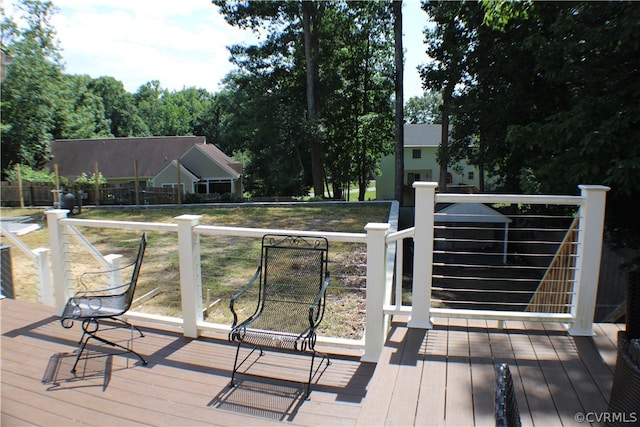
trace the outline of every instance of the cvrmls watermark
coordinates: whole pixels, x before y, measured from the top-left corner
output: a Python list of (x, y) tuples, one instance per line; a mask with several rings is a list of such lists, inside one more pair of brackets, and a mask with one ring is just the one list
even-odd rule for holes
[(635, 423), (639, 421), (638, 412), (579, 412), (574, 415), (575, 420), (580, 423), (586, 422), (587, 423)]

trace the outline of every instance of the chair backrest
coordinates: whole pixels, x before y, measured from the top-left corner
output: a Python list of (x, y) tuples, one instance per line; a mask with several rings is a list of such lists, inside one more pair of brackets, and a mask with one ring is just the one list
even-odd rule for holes
[[(261, 294), (263, 315), (265, 310), (280, 313), (278, 317), (289, 320), (280, 323), (280, 327), (288, 325), (293, 330), (299, 330), (298, 322), (309, 324), (309, 307), (314, 301), (323, 284), (327, 273), (328, 253), (328, 240), (321, 237), (304, 237), (277, 235), (264, 235), (262, 242)], [(314, 316), (321, 316), (322, 305)]]
[(627, 336), (629, 340), (640, 338), (640, 270), (636, 269), (628, 272), (627, 280), (625, 286), (625, 298), (626, 302), (625, 311), (625, 316)]
[(520, 427), (521, 423), (513, 381), (508, 364), (504, 363), (497, 367), (496, 378), (495, 409), (495, 417), (496, 427)]
[(146, 232), (143, 232), (141, 236), (139, 247), (136, 259), (134, 263), (133, 268), (131, 279), (129, 283), (129, 286), (124, 294), (124, 306), (123, 308), (125, 311), (129, 309), (132, 303), (135, 290), (146, 247), (147, 243), (147, 237)]

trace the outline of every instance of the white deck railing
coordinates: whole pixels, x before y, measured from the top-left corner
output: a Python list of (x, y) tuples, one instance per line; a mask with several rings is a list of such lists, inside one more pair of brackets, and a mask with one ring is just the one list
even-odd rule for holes
[(32, 250), (15, 234), (11, 232), (4, 222), (0, 222), (0, 230), (3, 236), (7, 237), (15, 246), (28, 256), (30, 260), (34, 263), (34, 267), (36, 272), (36, 287), (39, 301), (46, 305), (54, 305), (53, 292), (53, 288), (51, 284), (51, 277), (49, 257), (50, 250), (47, 248), (39, 248)]
[[(416, 198), (415, 227), (387, 235), (387, 242), (396, 242), (412, 237), (414, 243), (413, 266), (413, 282), (411, 294), (412, 305), (403, 305), (402, 290), (396, 283), (394, 305), (385, 300), (384, 311), (388, 314), (403, 313), (410, 316), (409, 325), (413, 327), (431, 328), (431, 317), (479, 318), (499, 321), (514, 320), (549, 321), (570, 324), (570, 333), (574, 335), (593, 335), (592, 325), (597, 292), (604, 223), (605, 195), (609, 188), (602, 186), (580, 186), (581, 196), (548, 196), (485, 194), (436, 194), (437, 183), (414, 183)], [(493, 204), (546, 205), (575, 207), (579, 221), (576, 257), (574, 267), (567, 273), (571, 275), (567, 281), (572, 285), (570, 306), (566, 313), (559, 313), (555, 310), (533, 312), (521, 310), (506, 310), (466, 309), (442, 307), (432, 307), (432, 292), (434, 276), (434, 230), (436, 229), (437, 215), (434, 208), (438, 203), (470, 203)], [(399, 250), (396, 268), (401, 267), (403, 253)], [(502, 258), (506, 259), (506, 251)], [(505, 230), (505, 243), (507, 239)]]
[[(181, 317), (173, 317), (142, 313), (129, 313), (130, 317), (182, 326), (185, 336), (196, 338), (205, 330), (228, 331), (229, 326), (204, 321), (200, 242), (200, 236), (230, 236), (260, 238), (267, 233), (285, 233), (295, 235), (321, 235), (334, 242), (347, 242), (365, 244), (367, 257), (366, 270), (366, 322), (364, 339), (352, 340), (323, 337), (318, 340), (328, 344), (357, 347), (364, 350), (362, 360), (376, 362), (384, 345), (391, 315), (401, 313), (409, 316), (409, 327), (431, 328), (431, 317), (475, 317), (501, 321), (511, 319), (563, 322), (571, 325), (570, 333), (577, 335), (591, 335), (597, 291), (603, 232), (606, 186), (581, 186), (581, 196), (544, 196), (436, 194), (436, 183), (414, 183), (416, 194), (415, 227), (395, 232), (397, 223), (369, 223), (363, 233), (319, 232), (300, 230), (282, 230), (213, 226), (200, 224), (201, 215), (180, 215), (171, 224), (143, 222), (95, 220), (68, 218), (66, 210), (52, 210), (46, 212), (49, 230), (55, 306), (60, 311), (73, 292), (71, 272), (70, 237), (77, 234), (78, 227), (111, 228), (166, 232), (177, 234), (179, 259), (181, 299)], [(499, 203), (565, 205), (578, 207), (580, 220), (576, 265), (570, 313), (534, 313), (522, 311), (503, 311), (460, 309), (432, 307), (435, 212), (435, 203)], [(402, 266), (405, 255), (402, 242), (406, 239), (413, 239), (413, 280), (410, 305), (403, 304), (402, 285)]]

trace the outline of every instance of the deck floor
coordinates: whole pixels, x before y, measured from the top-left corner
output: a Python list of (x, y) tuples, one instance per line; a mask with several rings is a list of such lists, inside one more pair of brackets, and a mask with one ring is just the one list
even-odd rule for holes
[[(1, 425), (111, 425), (227, 425), (268, 425), (277, 424), (317, 426), (442, 425), (453, 426), (494, 425), (494, 365), (509, 362), (514, 378), (523, 426), (580, 425), (575, 419), (577, 413), (606, 411), (616, 357), (616, 336), (621, 324), (596, 324), (594, 337), (571, 337), (558, 326), (534, 323), (507, 322), (502, 330), (492, 322), (436, 318), (433, 330), (409, 329), (401, 319), (394, 322), (378, 364), (360, 362), (358, 355), (343, 351), (331, 351), (332, 364), (317, 374), (309, 400), (304, 399), (302, 386), (293, 382), (241, 374), (236, 388), (228, 387), (235, 349), (224, 337), (208, 334), (196, 340), (184, 338), (179, 329), (137, 322), (146, 336), (141, 338), (121, 328), (106, 331), (124, 344), (130, 341), (149, 363), (141, 367), (135, 357), (123, 355), (104, 345), (91, 345), (88, 357), (82, 358), (75, 374), (70, 373), (80, 333), (79, 325), (63, 330), (52, 308), (27, 302), (3, 299), (0, 303), (2, 325), (1, 352)], [(250, 357), (246, 373), (305, 381), (309, 357), (267, 351), (263, 357)]]

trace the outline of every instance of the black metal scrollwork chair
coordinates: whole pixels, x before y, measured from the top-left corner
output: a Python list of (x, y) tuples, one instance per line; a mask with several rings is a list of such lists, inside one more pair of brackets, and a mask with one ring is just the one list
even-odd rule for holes
[[(143, 357), (131, 349), (97, 335), (102, 321), (107, 320), (121, 324), (137, 331), (142, 336), (140, 329), (124, 320), (117, 317), (128, 311), (131, 306), (147, 242), (147, 235), (143, 233), (140, 242), (137, 257), (133, 263), (120, 269), (108, 271), (83, 273), (80, 280), (85, 289), (78, 292), (67, 301), (60, 320), (63, 327), (71, 328), (75, 320), (82, 321), (83, 333), (79, 342), (80, 348), (71, 372), (75, 372), (76, 367), (89, 340), (94, 339), (109, 345), (120, 348), (137, 356), (143, 365), (147, 364)], [(131, 280), (121, 285), (105, 289), (95, 290), (88, 290), (84, 280), (85, 276), (110, 273), (118, 270), (122, 270), (133, 267)]]
[[(328, 243), (325, 238), (275, 235), (264, 235), (262, 241), (261, 264), (249, 284), (230, 299), (230, 308), (234, 318), (229, 337), (230, 342), (237, 342), (237, 347), (230, 387), (235, 385), (234, 381), (238, 369), (257, 348), (263, 356), (263, 347), (287, 351), (311, 353), (311, 362), (305, 397), (309, 397), (315, 359), (316, 329), (322, 320), (325, 309), (325, 298), (330, 276), (327, 269)], [(258, 293), (254, 311), (246, 320), (238, 321), (239, 299), (256, 285), (257, 281)], [(252, 351), (238, 364), (240, 346), (244, 343), (253, 347)], [(330, 365), (328, 355), (322, 354), (323, 358), (318, 366), (320, 368), (324, 360)]]
[(626, 325), (625, 331), (618, 331), (618, 349), (612, 387), (609, 399), (608, 412), (617, 417), (604, 424), (608, 426), (623, 426), (638, 422), (640, 403), (640, 270), (629, 271), (625, 287), (626, 311), (625, 315)]
[(495, 423), (496, 427), (520, 427), (521, 423), (512, 376), (508, 364), (503, 363), (497, 367), (496, 376), (495, 405)]

